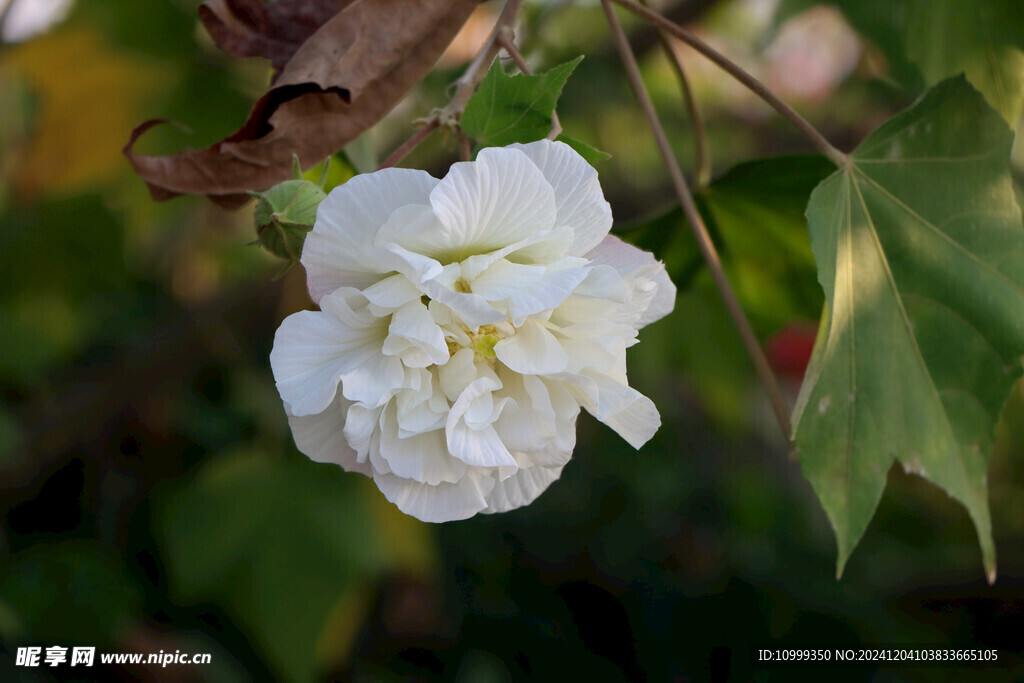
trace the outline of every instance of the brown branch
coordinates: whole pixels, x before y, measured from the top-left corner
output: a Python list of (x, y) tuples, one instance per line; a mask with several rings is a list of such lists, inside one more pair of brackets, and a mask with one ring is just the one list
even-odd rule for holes
[(511, 34), (512, 26), (523, 0), (508, 0), (488, 39), (464, 74), (455, 83), (457, 90), (448, 105), (438, 114), (442, 124), (451, 127), (456, 125), (470, 98), (485, 76), (500, 49), (499, 38)]
[(666, 134), (642, 80), (636, 58), (629, 45), (628, 40), (611, 4), (612, 0), (601, 0), (617, 48), (634, 94), (644, 113), (686, 217), (718, 290), (767, 391), (780, 427), (787, 442), (792, 449), (792, 430), (789, 417), (790, 410), (782, 394), (762, 348), (751, 327), (724, 272), (719, 256), (695, 204), (694, 199), (672, 150)]
[(442, 109), (433, 111), (426, 119), (422, 120), (423, 127), (402, 144), (380, 165), (378, 170), (391, 167), (395, 165), (440, 126), (456, 129), (462, 113), (469, 100), (485, 76), (500, 49), (500, 40), (511, 33), (511, 28), (523, 0), (508, 0), (489, 37), (465, 72), (455, 83), (456, 91), (447, 105)]
[(435, 130), (439, 127), (440, 123), (439, 119), (435, 117), (430, 117), (420, 129), (401, 145), (381, 163), (378, 170), (395, 166), (403, 158), (431, 134)]
[(632, 0), (612, 0), (617, 4), (664, 30), (679, 39), (716, 64), (757, 95), (772, 107), (806, 136), (819, 151), (837, 166), (842, 167), (848, 163), (847, 156), (831, 145), (825, 137), (807, 121), (750, 74), (696, 36), (688, 31), (668, 20), (658, 13)]
[(702, 190), (711, 182), (711, 165), (707, 139), (707, 132), (703, 117), (698, 106), (683, 64), (679, 55), (673, 47), (670, 36), (664, 29), (658, 28), (657, 33), (658, 41), (675, 73), (679, 83), (687, 113), (694, 131), (696, 175), (695, 184), (698, 191)]

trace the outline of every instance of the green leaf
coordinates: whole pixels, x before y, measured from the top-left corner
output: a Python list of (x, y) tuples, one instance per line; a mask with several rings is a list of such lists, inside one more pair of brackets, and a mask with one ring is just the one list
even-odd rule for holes
[(365, 582), (384, 566), (388, 556), (385, 540), (374, 528), (374, 520), (360, 492), (363, 478), (344, 473), (340, 468), (303, 461), (288, 462), (241, 454), (221, 456), (199, 473), (191, 484), (168, 495), (156, 519), (177, 599), (193, 603), (216, 601), (235, 617), (268, 656), (268, 664), (286, 680), (313, 680), (320, 665), (316, 652), (317, 642), (334, 606), (366, 587)]
[(130, 627), (140, 606), (139, 590), (129, 577), (121, 560), (113, 549), (93, 541), (70, 541), (36, 546), (2, 559), (0, 571), (0, 634), (7, 642), (92, 645), (107, 648), (116, 646), (116, 637)]
[(610, 154), (602, 150), (597, 149), (586, 143), (563, 134), (561, 134), (555, 140), (566, 143), (588, 162), (592, 165), (597, 162), (607, 160), (611, 158)]
[(555, 67), (542, 74), (508, 76), (496, 59), (487, 75), (469, 101), (461, 117), (461, 128), (482, 146), (502, 146), (517, 142), (526, 143), (542, 139), (550, 133), (552, 114), (566, 81), (582, 59), (582, 55), (571, 61)]
[(813, 189), (834, 167), (821, 156), (782, 156), (739, 164), (714, 181), (702, 194), (700, 203), (709, 228), (721, 238), (723, 262), (734, 288), (758, 331), (763, 334), (773, 332), (794, 318), (816, 318), (821, 306), (821, 293), (815, 282), (815, 266), (803, 214), (804, 209)]
[(815, 189), (807, 210), (812, 246), (831, 315), (824, 322), (794, 414), (795, 436), (804, 472), (822, 502), (837, 535), (839, 574), (873, 515), (895, 458), (907, 470), (924, 476), (965, 505), (977, 529), (988, 578), (995, 579), (995, 555), (987, 502), (986, 472), (995, 424), (1016, 378), (1021, 375), (1024, 350), (1024, 233), (1007, 166), (1013, 136), (1003, 120), (961, 76), (932, 87), (919, 101), (872, 133), (851, 156), (849, 163)]
[(1011, 126), (1015, 126), (1024, 107), (1024, 53), (1019, 48), (1024, 47), (1024, 4), (1017, 0), (987, 0), (981, 3), (974, 0), (912, 0), (906, 32), (906, 49), (908, 57), (919, 67), (928, 85), (947, 77), (963, 72), (971, 83), (983, 93), (990, 104), (999, 111)]
[[(968, 79), (1003, 116), (1011, 126), (1015, 126), (1024, 108), (1024, 4), (1017, 0), (833, 0), (853, 26), (881, 49), (890, 65), (893, 77), (912, 92), (918, 90), (922, 84), (920, 77), (913, 74), (914, 67), (923, 77), (923, 85), (932, 85), (949, 76), (965, 73)], [(776, 16), (776, 24), (818, 3), (809, 0), (784, 0)]]
[[(741, 302), (760, 332), (769, 334), (794, 318), (817, 318), (823, 298), (815, 279), (815, 267), (803, 214), (812, 191), (835, 167), (822, 157), (793, 155), (756, 160), (739, 164), (715, 180), (697, 196), (698, 207), (720, 252), (725, 267)], [(680, 208), (675, 206), (644, 219), (617, 228), (633, 243), (665, 261), (671, 277), (679, 289), (687, 289), (703, 269), (703, 260)]]

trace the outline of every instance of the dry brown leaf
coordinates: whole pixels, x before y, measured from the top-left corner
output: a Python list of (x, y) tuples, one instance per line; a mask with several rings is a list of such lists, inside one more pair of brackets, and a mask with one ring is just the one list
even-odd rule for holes
[(147, 182), (154, 199), (165, 199), (181, 194), (206, 194), (219, 203), (238, 206), (248, 200), (245, 191), (264, 189), (291, 177), (291, 155), (298, 154), (302, 167), (312, 166), (341, 148), (383, 117), (425, 76), (476, 6), (479, 0), (355, 0), (319, 28), (293, 55), (278, 76), (272, 88), (256, 102), (245, 125), (229, 137), (203, 150), (188, 150), (169, 156), (139, 155), (131, 150), (136, 139), (159, 121), (150, 121), (137, 126), (123, 152), (136, 171)]
[(262, 0), (208, 0), (199, 7), (199, 16), (213, 39), (225, 52), (237, 57), (264, 57), (271, 61), (276, 72), (280, 72), (296, 51), (317, 29), (347, 6), (352, 4), (352, 0), (278, 0), (270, 4)]

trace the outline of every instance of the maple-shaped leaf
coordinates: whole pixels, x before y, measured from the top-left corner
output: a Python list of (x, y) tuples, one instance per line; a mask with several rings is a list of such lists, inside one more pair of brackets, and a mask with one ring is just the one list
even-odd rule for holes
[(988, 508), (986, 474), (995, 425), (1015, 381), (1021, 375), (1024, 352), (1024, 232), (1007, 165), (1013, 136), (1001, 116), (961, 77), (946, 80), (926, 92), (912, 107), (888, 121), (863, 141), (844, 166), (815, 189), (807, 210), (812, 245), (828, 307), (794, 415), (795, 435), (803, 470), (823, 505), (837, 535), (839, 573), (873, 516), (893, 461), (935, 483), (966, 507), (977, 529), (988, 579), (995, 578), (995, 551)]

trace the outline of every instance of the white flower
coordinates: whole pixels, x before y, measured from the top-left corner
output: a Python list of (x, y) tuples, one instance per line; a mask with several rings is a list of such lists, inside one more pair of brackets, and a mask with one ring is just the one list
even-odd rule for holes
[(403, 511), (430, 523), (467, 518), (479, 512), (501, 512), (530, 503), (559, 476), (575, 445), (575, 421), (581, 406), (639, 449), (658, 429), (661, 421), (653, 402), (627, 385), (624, 349), (636, 343), (638, 329), (672, 311), (676, 291), (662, 265), (650, 255), (607, 234), (613, 221), (594, 169), (566, 144), (547, 141), (482, 150), (476, 162), (456, 163), (442, 181), (418, 170), (388, 169), (350, 179), (323, 200), (302, 254), (312, 298), (322, 310), (299, 312), (287, 318), (278, 330), (270, 360), (298, 448), (311, 458), (371, 476), (386, 497)]

